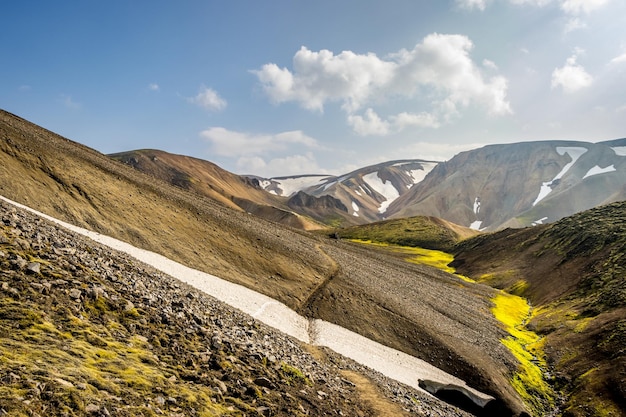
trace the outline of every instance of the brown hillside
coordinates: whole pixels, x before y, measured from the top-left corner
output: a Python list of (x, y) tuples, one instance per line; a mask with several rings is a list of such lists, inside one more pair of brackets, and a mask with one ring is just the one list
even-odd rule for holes
[(273, 195), (253, 186), (249, 180), (229, 172), (208, 161), (187, 156), (171, 154), (163, 151), (155, 150), (138, 150), (109, 155), (109, 156), (151, 176), (181, 188), (192, 191), (217, 201), (229, 207), (246, 211), (266, 219), (290, 226), (306, 230), (318, 229), (323, 227), (311, 220), (297, 214), (290, 210), (286, 204), (286, 199)]
[(495, 395), (511, 413), (519, 414), (525, 407), (507, 380), (517, 366), (517, 362), (500, 341), (504, 333), (490, 311), (494, 291), (487, 287), (463, 282), (453, 276), (427, 267), (413, 265), (352, 245), (320, 238), (267, 221), (150, 177), (90, 149), (70, 141), (4, 111), (0, 115), (0, 194), (65, 221), (109, 235), (271, 296), (299, 311), (336, 323), (385, 344), (426, 360), (468, 381), (471, 386)]

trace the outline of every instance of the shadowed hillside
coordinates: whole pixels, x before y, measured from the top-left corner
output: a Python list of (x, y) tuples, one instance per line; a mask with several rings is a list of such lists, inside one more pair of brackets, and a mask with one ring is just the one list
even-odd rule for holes
[(453, 265), (459, 272), (491, 285), (528, 298), (536, 309), (529, 325), (545, 337), (545, 347), (549, 360), (556, 371), (553, 377), (556, 385), (565, 395), (564, 414), (575, 416), (598, 415), (623, 415), (626, 411), (626, 280), (626, 201), (592, 209), (563, 219), (553, 224), (524, 229), (508, 229), (492, 234), (478, 236), (459, 244)]

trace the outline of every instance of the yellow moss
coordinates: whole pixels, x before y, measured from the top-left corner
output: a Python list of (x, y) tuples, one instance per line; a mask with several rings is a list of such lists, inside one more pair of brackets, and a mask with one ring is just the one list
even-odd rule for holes
[(474, 280), (456, 273), (455, 269), (449, 266), (449, 265), (454, 259), (453, 255), (442, 251), (406, 246), (393, 245), (386, 243), (374, 242), (370, 240), (349, 239), (349, 241), (376, 246), (377, 247), (386, 248), (396, 253), (400, 253), (409, 256), (405, 258), (405, 260), (414, 264), (427, 265), (455, 275), (465, 281), (470, 282), (474, 282)]
[(517, 370), (512, 378), (511, 383), (525, 403), (539, 416), (549, 407), (554, 405), (554, 394), (551, 388), (544, 379), (542, 369), (546, 367), (545, 356), (543, 352), (543, 347), (545, 340), (525, 328), (525, 323), (531, 316), (531, 309), (525, 299), (501, 291), (492, 300), (494, 304), (492, 311), (497, 320), (501, 322), (510, 336), (501, 340), (502, 344), (507, 347), (519, 362)]
[(510, 293), (516, 295), (520, 296), (529, 288), (529, 284), (527, 281), (523, 280), (518, 280), (509, 290)]

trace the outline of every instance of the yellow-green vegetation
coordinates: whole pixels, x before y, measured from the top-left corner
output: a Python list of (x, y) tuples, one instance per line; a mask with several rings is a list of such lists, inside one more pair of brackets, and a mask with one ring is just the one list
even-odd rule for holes
[(535, 415), (541, 415), (554, 405), (554, 394), (550, 386), (543, 377), (543, 370), (547, 366), (545, 356), (543, 352), (543, 345), (546, 340), (525, 328), (525, 324), (532, 314), (531, 308), (525, 299), (501, 291), (492, 300), (494, 304), (492, 311), (496, 319), (502, 323), (509, 336), (500, 341), (509, 349), (519, 362), (518, 368), (511, 380), (512, 385), (528, 406), (533, 410)]
[[(197, 415), (207, 417), (233, 414), (227, 405), (216, 403), (215, 394), (209, 387), (184, 382), (175, 377), (175, 370), (158, 365), (158, 361), (145, 339), (139, 336), (131, 336), (125, 342), (117, 341), (105, 326), (95, 324), (85, 317), (77, 317), (68, 312), (65, 320), (55, 320), (38, 311), (38, 306), (32, 303), (15, 301), (9, 298), (1, 298), (0, 304), (0, 368), (13, 377), (13, 383), (4, 383), (0, 390), (0, 401), (18, 415), (22, 414), (19, 398), (24, 398), (29, 392), (28, 410), (37, 410), (39, 402), (43, 411), (52, 400), (59, 404), (59, 412), (70, 415), (85, 414), (85, 408), (90, 404), (98, 404), (103, 397), (102, 392), (106, 392), (106, 396), (129, 398), (145, 395), (154, 396), (158, 393), (165, 398), (175, 398), (177, 407), (190, 407), (197, 411)], [(127, 406), (129, 415), (156, 415), (153, 409), (139, 401)], [(25, 379), (25, 375), (33, 375), (32, 379)]]
[(348, 239), (371, 240), (376, 242), (387, 243), (400, 246), (419, 247), (446, 251), (452, 249), (457, 242), (463, 238), (473, 235), (477, 232), (430, 217), (417, 216), (415, 217), (389, 220), (363, 225), (348, 227), (336, 232), (343, 238)]
[(470, 278), (456, 274), (456, 270), (448, 265), (454, 260), (453, 255), (439, 250), (427, 249), (419, 247), (415, 247), (395, 245), (367, 240), (349, 239), (353, 242), (371, 245), (398, 254), (407, 255), (403, 258), (409, 262), (416, 264), (431, 266), (457, 276), (462, 279), (469, 282), (474, 282)]
[(307, 385), (312, 385), (309, 379), (302, 371), (295, 367), (290, 365), (283, 362), (281, 365), (281, 369), (286, 378), (287, 382), (291, 383), (294, 381), (299, 381), (304, 383)]

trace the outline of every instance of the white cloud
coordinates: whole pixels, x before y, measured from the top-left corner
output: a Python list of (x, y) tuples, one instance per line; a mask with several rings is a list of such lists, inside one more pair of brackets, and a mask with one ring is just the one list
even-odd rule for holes
[(575, 54), (566, 60), (565, 66), (555, 69), (552, 74), (551, 86), (553, 89), (560, 87), (567, 93), (572, 93), (590, 86), (593, 82), (593, 77), (581, 66), (576, 63), (577, 55)]
[(213, 127), (201, 132), (199, 135), (211, 144), (211, 152), (217, 155), (233, 157), (259, 155), (271, 152), (285, 150), (292, 146), (299, 145), (308, 148), (320, 148), (316, 140), (306, 135), (301, 131), (289, 131), (276, 134), (251, 134), (229, 130), (222, 127)]
[[(253, 72), (258, 78), (265, 93), (276, 104), (293, 101), (310, 110), (323, 111), (326, 102), (340, 102), (347, 115), (347, 122), (360, 134), (384, 134), (395, 130), (376, 114), (372, 106), (384, 102), (391, 102), (395, 98), (428, 100), (433, 111), (443, 113), (432, 117), (447, 120), (463, 108), (476, 104), (486, 109), (489, 114), (500, 115), (511, 113), (510, 103), (506, 100), (507, 80), (498, 76), (486, 79), (468, 54), (474, 46), (467, 36), (432, 34), (426, 37), (411, 50), (401, 50), (382, 59), (372, 53), (359, 54), (346, 50), (337, 55), (327, 50), (314, 52), (302, 47), (295, 55), (293, 61), (293, 72), (273, 64), (266, 64), (259, 70)], [(358, 111), (367, 106), (365, 113), (359, 116)], [(440, 124), (429, 122), (431, 128)]]
[(370, 107), (365, 111), (364, 116), (353, 114), (348, 115), (348, 123), (358, 135), (387, 135), (390, 131), (390, 127), (389, 122), (382, 120), (378, 114), (372, 109)]
[(547, 5), (553, 1), (551, 0), (509, 0), (511, 4), (518, 5), (529, 5), (537, 7), (543, 7)]
[(155, 83), (152, 83), (148, 85), (148, 90), (152, 91), (156, 91), (156, 92), (160, 91), (160, 87), (159, 85)]
[(613, 64), (619, 63), (623, 63), (626, 62), (626, 53), (623, 54), (618, 56), (614, 58), (609, 62)]
[(482, 63), (483, 67), (494, 70), (498, 70), (498, 66), (492, 61), (487, 59), (484, 59)]
[(199, 93), (195, 97), (191, 97), (186, 99), (191, 103), (210, 111), (216, 111), (221, 110), (227, 106), (227, 102), (222, 98), (219, 95), (216, 91), (210, 88), (204, 87), (206, 86), (201, 86)]
[(396, 133), (410, 127), (429, 128), (438, 128), (441, 124), (434, 115), (424, 112), (418, 114), (414, 113), (402, 112), (396, 115), (389, 116), (387, 120), (382, 119), (373, 109), (369, 108), (365, 112), (363, 116), (355, 114), (348, 115), (348, 123), (356, 133), (363, 136), (372, 135), (384, 136), (392, 133)]
[(237, 172), (258, 175), (266, 178), (282, 176), (309, 174), (313, 173), (322, 174), (327, 173), (325, 169), (320, 168), (314, 156), (310, 151), (303, 155), (299, 154), (278, 158), (274, 158), (267, 161), (259, 156), (249, 157), (242, 157), (237, 160)]
[(567, 13), (576, 15), (581, 14), (587, 14), (598, 9), (602, 7), (610, 1), (608, 0), (561, 0), (561, 9)]

